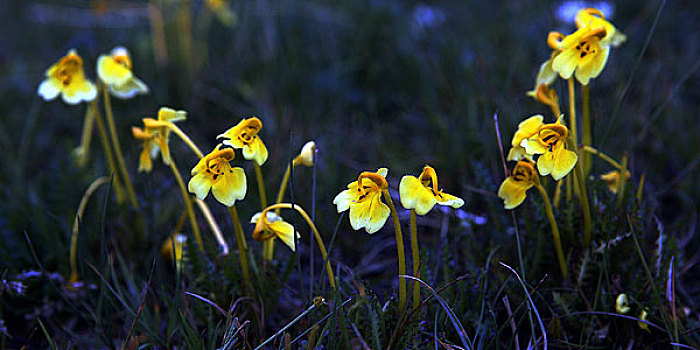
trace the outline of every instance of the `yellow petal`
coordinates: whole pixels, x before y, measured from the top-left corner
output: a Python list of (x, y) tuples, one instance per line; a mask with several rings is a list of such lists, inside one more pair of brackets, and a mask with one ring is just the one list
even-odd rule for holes
[(552, 69), (557, 72), (564, 79), (569, 79), (573, 74), (578, 64), (579, 60), (579, 55), (573, 46), (563, 51), (558, 55), (554, 59), (552, 63)]
[(52, 99), (56, 98), (61, 91), (62, 85), (59, 79), (53, 78), (48, 78), (42, 82), (38, 88), (38, 94), (46, 101), (52, 100)]
[(441, 193), (440, 196), (442, 198), (437, 198), (438, 202), (437, 203), (444, 206), (449, 206), (456, 209), (462, 207), (464, 204), (464, 200), (458, 197), (445, 193)]
[(124, 84), (133, 77), (131, 70), (116, 61), (109, 55), (102, 55), (98, 58), (97, 67), (97, 72), (100, 79), (106, 84), (110, 86), (114, 85), (119, 86)]
[[(294, 226), (284, 221), (280, 220), (280, 221), (271, 222), (267, 227), (274, 232), (276, 236), (282, 240), (292, 251), (295, 251), (295, 247)], [(299, 234), (297, 231), (296, 234), (297, 238), (301, 236)]]
[(188, 183), (188, 191), (194, 194), (198, 199), (203, 200), (205, 199), (211, 187), (210, 177), (204, 173), (200, 172), (193, 176)]
[(369, 194), (371, 197), (359, 203), (354, 203), (350, 205), (350, 222), (354, 230), (358, 230), (365, 228), (366, 232), (370, 234), (374, 233), (383, 227), (390, 213), (389, 209), (385, 204), (380, 201), (381, 193), (377, 191), (376, 193)]
[(65, 103), (70, 104), (77, 104), (83, 101), (90, 101), (97, 97), (97, 91), (95, 86), (93, 83), (81, 76), (77, 76), (73, 78), (70, 84), (63, 89), (62, 94), (62, 98)]
[(171, 108), (165, 107), (159, 108), (158, 116), (158, 120), (162, 121), (175, 122), (186, 120), (187, 112), (183, 110), (176, 110)]
[(148, 87), (140, 80), (135, 77), (133, 77), (123, 84), (119, 85), (110, 85), (109, 88), (110, 92), (116, 97), (122, 99), (128, 99), (133, 97), (138, 94), (147, 94), (149, 91)]
[(224, 175), (220, 177), (212, 186), (212, 192), (214, 196), (218, 201), (227, 206), (233, 206), (236, 200), (242, 200), (245, 196), (247, 188), (245, 173), (243, 169), (239, 167), (229, 169), (225, 165), (224, 170)]
[(529, 155), (542, 154), (547, 152), (547, 147), (543, 145), (539, 141), (537, 135), (535, 135), (528, 139), (523, 140), (520, 145), (525, 149), (525, 153)]
[(379, 168), (376, 173), (382, 176), (382, 177), (386, 177), (388, 174), (388, 169), (386, 168)]
[(299, 155), (294, 159), (294, 165), (299, 164), (309, 167), (313, 166), (314, 162), (314, 157), (316, 146), (314, 141), (309, 141), (303, 146), (301, 151)]
[(418, 178), (410, 175), (405, 175), (407, 176), (403, 176), (400, 182), (399, 187), (400, 200), (402, 205), (405, 209), (415, 209), (417, 204), (420, 192), (425, 188)]
[(262, 141), (258, 136), (250, 144), (243, 147), (243, 155), (245, 159), (250, 160), (254, 160), (258, 165), (262, 166), (268, 158), (268, 153), (267, 149)]
[(516, 161), (521, 159), (526, 153), (526, 149), (524, 147), (517, 145), (519, 146), (515, 146), (511, 147), (509, 151), (507, 156), (507, 160), (512, 161)]
[(437, 202), (437, 200), (430, 190), (424, 187), (423, 188), (424, 190), (419, 192), (415, 210), (418, 215), (424, 215), (428, 213), (434, 207)]
[[(578, 158), (575, 152), (570, 151), (564, 148), (565, 147), (560, 147), (560, 149), (554, 151), (554, 162), (551, 171), (552, 178), (557, 181), (564, 177), (572, 170), (576, 163)], [(539, 167), (539, 161), (538, 164)]]
[(504, 181), (500, 186), (498, 192), (498, 196), (504, 200), (504, 209), (512, 209), (518, 206), (525, 200), (526, 196), (526, 192), (529, 188), (533, 186), (531, 183), (518, 182), (514, 181), (512, 177), (507, 177)]
[(349, 209), (351, 203), (357, 198), (353, 195), (356, 191), (348, 189), (341, 192), (334, 198), (333, 202), (337, 207), (337, 212), (339, 213)]
[(140, 153), (138, 171), (141, 172), (150, 172), (152, 169), (152, 162), (149, 153), (149, 151), (145, 146)]

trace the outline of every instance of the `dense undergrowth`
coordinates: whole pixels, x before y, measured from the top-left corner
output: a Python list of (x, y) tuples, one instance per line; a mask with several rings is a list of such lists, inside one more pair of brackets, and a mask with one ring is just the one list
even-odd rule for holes
[[(574, 31), (572, 20), (557, 18), (558, 5), (541, 2), (506, 4), (450, 1), (436, 5), (396, 1), (287, 2), (251, 1), (225, 3), (232, 13), (216, 14), (199, 1), (3, 2), (0, 6), (0, 18), (8, 24), (3, 39), (0, 115), (0, 348), (196, 348), (219, 349), (264, 348), (310, 349), (541, 348), (595, 349), (700, 347), (697, 221), (700, 187), (693, 177), (698, 174), (699, 33), (696, 4), (679, 2), (615, 3), (613, 20), (628, 41), (611, 53), (604, 72), (591, 84), (594, 147), (619, 160), (626, 154), (630, 178), (622, 195), (613, 194), (599, 176), (612, 168), (596, 156), (586, 181), (592, 222), (590, 246), (584, 245), (584, 215), (580, 201), (563, 199), (554, 214), (561, 236), (569, 276), (560, 271), (545, 203), (533, 188), (516, 210), (505, 210), (497, 192), (505, 177), (493, 116), (497, 114), (505, 153), (518, 122), (538, 112), (555, 122), (547, 107), (526, 96), (541, 62), (550, 56), (545, 40), (549, 30)], [(254, 165), (237, 151), (233, 165), (244, 168), (249, 181), (246, 197), (236, 203), (249, 249), (250, 283), (244, 281), (230, 213), (211, 196), (206, 199), (230, 249), (225, 255), (201, 214), (197, 214), (204, 245), (199, 246), (188, 223), (177, 181), (158, 158), (151, 173), (137, 172), (141, 144), (129, 131), (146, 116), (155, 117), (161, 105), (188, 111), (187, 120), (177, 123), (206, 154), (218, 144), (216, 137), (244, 117), (257, 116), (265, 125), (259, 134), (270, 153), (262, 169), (270, 205), (286, 169), (307, 140), (314, 139), (318, 150), (313, 166), (294, 169), (285, 198), (308, 211), (325, 242), (337, 288), (332, 288), (311, 230), (299, 214), (282, 212), (301, 234), (294, 253), (277, 243), (273, 261), (262, 261), (263, 245), (251, 238), (255, 225), (247, 222), (261, 207)], [(150, 94), (112, 102), (120, 141), (139, 207), (118, 201), (98, 136), (94, 136), (87, 165), (78, 166), (72, 153), (79, 143), (86, 106), (44, 101), (35, 93), (46, 68), (72, 48), (79, 49), (89, 79), (96, 80), (96, 57), (121, 44), (131, 51), (135, 74), (149, 86)], [(437, 207), (418, 219), (422, 304), (418, 308), (410, 301), (414, 280), (406, 276), (409, 300), (405, 310), (399, 308), (396, 242), (391, 219), (374, 235), (352, 230), (347, 213), (338, 214), (332, 199), (362, 172), (389, 167), (387, 179), (404, 233), (410, 275), (409, 211), (401, 208), (398, 188), (402, 175), (415, 174), (428, 163), (440, 173), (440, 187), (464, 199), (461, 209)], [(102, 176), (108, 176), (88, 201), (78, 226), (77, 267), (80, 283), (71, 283), (70, 249), (76, 210), (89, 185)], [(171, 136), (170, 152), (187, 182), (198, 159), (181, 140)], [(166, 251), (174, 230), (187, 235), (183, 259), (175, 263)], [(552, 84), (562, 100), (562, 112), (568, 113), (566, 81)], [(622, 293), (628, 297), (629, 311), (621, 313), (617, 301)], [(551, 196), (557, 186), (550, 176), (541, 182)]]

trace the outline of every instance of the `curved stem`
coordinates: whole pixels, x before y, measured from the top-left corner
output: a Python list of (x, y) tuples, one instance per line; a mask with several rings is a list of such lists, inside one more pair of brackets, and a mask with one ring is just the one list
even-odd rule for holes
[(539, 184), (534, 185), (540, 193), (543, 199), (545, 206), (545, 211), (550, 224), (553, 236), (556, 254), (558, 259), (563, 278), (565, 281), (568, 276), (568, 268), (564, 256), (558, 226), (555, 220), (551, 204), (547, 194), (544, 188)]
[(90, 101), (95, 115), (95, 119), (98, 131), (107, 162), (111, 173), (113, 177), (112, 186), (116, 195), (118, 203), (123, 203), (125, 199), (125, 195), (121, 183), (120, 177), (117, 171), (115, 162), (112, 153), (112, 149), (110, 145), (105, 125), (100, 112), (97, 106), (97, 99)]
[(236, 237), (240, 263), (246, 287), (247, 290), (251, 291), (252, 286), (251, 284), (247, 258), (247, 246), (245, 238), (238, 214), (234, 204), (233, 206), (229, 207), (228, 208), (233, 224)]
[[(410, 209), (410, 226), (412, 255), (413, 267), (413, 274), (415, 278), (420, 278), (420, 263), (419, 250), (415, 209)], [(412, 307), (416, 308), (420, 301), (420, 286), (418, 282), (414, 282), (413, 295), (413, 300)]]
[(199, 208), (206, 220), (210, 227), (217, 241), (221, 247), (223, 255), (228, 255), (229, 251), (229, 247), (224, 238), (222, 232), (220, 228), (216, 222), (210, 209), (207, 204), (203, 201), (195, 197), (193, 199), (195, 203)]
[[(583, 147), (592, 145), (592, 132), (591, 128), (590, 105), (590, 84), (588, 85), (582, 85), (582, 143)], [(582, 154), (583, 165), (584, 175), (588, 175), (592, 167), (591, 158), (589, 154)]]
[[(399, 270), (399, 275), (406, 275), (404, 243), (397, 211), (394, 205), (389, 192), (387, 189), (383, 189), (382, 192), (391, 212), (396, 237), (397, 251)], [(406, 300), (406, 278), (399, 278), (399, 310), (402, 312), (404, 308)]]
[(585, 145), (580, 149), (589, 153), (593, 154), (599, 157), (607, 162), (617, 169), (619, 170), (622, 169), (622, 165), (616, 161), (611, 157), (591, 146)]
[(186, 145), (190, 147), (190, 148), (200, 159), (204, 157), (203, 153), (201, 151), (187, 135), (178, 127), (175, 124), (171, 122), (166, 122), (165, 124), (169, 129), (180, 137)]
[(192, 205), (192, 201), (179, 171), (176, 166), (174, 161), (171, 156), (169, 164), (172, 171), (175, 177), (181, 192), (183, 199), (188, 215), (191, 227), (197, 243), (201, 251), (204, 251), (203, 242), (199, 228), (196, 219)]
[(104, 83), (103, 90), (105, 112), (111, 138), (114, 148), (115, 155), (117, 159), (122, 177), (126, 188), (127, 195), (134, 209), (138, 209), (139, 206), (135, 194), (132, 184), (129, 177), (119, 142), (112, 110), (108, 86)]
[(90, 197), (102, 184), (109, 183), (110, 177), (103, 176), (95, 180), (90, 184), (82, 198), (79, 205), (74, 222), (71, 238), (70, 255), (70, 264), (71, 270), (70, 281), (71, 283), (80, 281), (77, 269), (77, 246), (80, 222), (82, 218), (85, 208)]
[[(288, 165), (283, 177), (277, 196), (275, 204), (281, 203), (284, 197), (291, 172), (290, 166)], [(263, 259), (270, 261), (273, 259), (274, 247), (274, 243), (275, 239), (271, 239), (263, 242)], [(280, 210), (279, 208), (275, 210), (275, 214), (279, 215)]]
[(319, 232), (316, 227), (313, 221), (310, 217), (299, 205), (287, 203), (279, 203), (272, 205), (264, 210), (262, 215), (264, 216), (268, 210), (276, 209), (274, 210), (279, 213), (279, 209), (292, 209), (297, 211), (307, 223), (311, 229), (314, 234), (316, 241), (323, 258), (326, 263), (326, 270), (329, 280), (330, 284), (333, 289), (336, 289), (335, 278), (329, 261), (327, 257), (327, 251), (324, 243)]
[(74, 154), (76, 157), (76, 162), (79, 166), (84, 167), (87, 163), (89, 156), (90, 145), (94, 126), (96, 105), (91, 103), (87, 106), (85, 116), (85, 120), (84, 122), (80, 145), (74, 150)]

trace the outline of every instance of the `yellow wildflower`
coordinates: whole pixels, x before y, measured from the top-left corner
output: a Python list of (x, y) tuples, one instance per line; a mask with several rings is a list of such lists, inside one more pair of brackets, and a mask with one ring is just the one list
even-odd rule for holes
[(459, 208), (464, 204), (464, 200), (455, 196), (446, 193), (438, 189), (438, 179), (435, 170), (427, 164), (418, 178), (408, 175), (402, 177), (399, 187), (400, 199), (403, 207), (407, 209), (415, 209), (416, 213), (420, 215), (425, 215), (437, 204)]
[(170, 130), (164, 123), (181, 121), (186, 119), (186, 111), (178, 111), (163, 106), (158, 113), (158, 120), (151, 118), (142, 118), (145, 128), (132, 127), (132, 133), (135, 138), (143, 141), (141, 154), (139, 159), (139, 171), (143, 171), (148, 172), (152, 170), (152, 159), (156, 158), (158, 153), (161, 153), (164, 164), (169, 165), (170, 161), (170, 154), (168, 145)]
[(390, 210), (388, 206), (381, 201), (382, 195), (382, 191), (388, 188), (388, 184), (385, 178), (389, 170), (385, 168), (380, 168), (376, 173), (368, 172), (364, 172), (359, 175), (358, 180), (349, 184), (346, 189), (337, 195), (333, 202), (337, 207), (337, 213), (350, 209), (350, 222), (353, 229), (358, 230), (365, 228), (366, 232), (371, 234), (377, 231), (383, 227), (390, 214)]
[(500, 186), (498, 192), (498, 196), (504, 200), (504, 205), (505, 209), (513, 209), (520, 205), (525, 200), (527, 190), (528, 190), (539, 182), (539, 178), (534, 168), (534, 163), (528, 158), (524, 156), (523, 160), (518, 161), (510, 176), (508, 176)]
[(145, 94), (149, 91), (147, 86), (139, 79), (133, 75), (132, 68), (132, 62), (128, 52), (125, 47), (116, 47), (111, 51), (110, 55), (100, 55), (97, 62), (97, 72), (99, 77), (109, 88), (111, 94), (119, 98), (126, 99), (130, 98), (138, 94)]
[(508, 154), (507, 160), (519, 161), (527, 152), (525, 148), (520, 144), (525, 140), (531, 137), (539, 132), (539, 130), (543, 124), (543, 116), (538, 114), (530, 117), (518, 124), (518, 129), (514, 135), (511, 142), (511, 148)]
[(625, 314), (629, 312), (630, 310), (628, 299), (627, 295), (623, 293), (618, 295), (616, 299), (616, 312), (620, 314)]
[(551, 174), (554, 179), (558, 181), (569, 173), (576, 164), (578, 157), (576, 153), (565, 148), (566, 140), (568, 136), (568, 128), (562, 122), (561, 116), (556, 123), (542, 125), (537, 133), (529, 138), (522, 141), (521, 144), (525, 149), (527, 154), (541, 154), (537, 161), (537, 165), (540, 175), (545, 176)]
[(600, 10), (593, 8), (586, 8), (577, 12), (575, 19), (576, 24), (578, 29), (589, 25), (592, 29), (605, 28), (605, 36), (601, 39), (600, 44), (603, 46), (608, 46), (617, 47), (626, 41), (626, 36), (606, 20), (604, 16)]
[[(258, 241), (264, 241), (275, 238), (281, 239), (292, 251), (295, 251), (295, 246), (294, 227), (272, 211), (267, 210), (257, 213), (252, 217), (250, 222), (256, 224), (253, 233), (253, 238)], [(299, 233), (296, 231), (296, 238), (300, 237)]]
[(569, 79), (574, 73), (577, 80), (584, 85), (588, 85), (591, 78), (596, 78), (602, 71), (607, 61), (609, 55), (610, 47), (601, 45), (601, 39), (606, 36), (606, 32), (605, 28), (596, 28), (591, 25), (587, 25), (580, 28), (575, 32), (565, 37), (560, 33), (556, 32), (551, 32), (548, 38), (548, 42), (551, 47), (559, 52), (552, 60), (552, 69), (557, 72), (564, 79)]
[(314, 166), (314, 157), (316, 150), (316, 146), (314, 141), (308, 141), (302, 148), (300, 154), (295, 157), (293, 161), (293, 165), (295, 166), (299, 164), (309, 167)]
[(218, 145), (213, 151), (201, 159), (191, 171), (192, 177), (188, 184), (188, 188), (189, 192), (194, 193), (200, 200), (204, 200), (210, 189), (217, 200), (223, 204), (230, 207), (234, 205), (236, 200), (240, 200), (244, 198), (247, 190), (246, 177), (243, 169), (239, 167), (232, 168), (229, 163), (234, 159), (235, 154), (232, 148), (227, 148), (221, 149), (221, 145)]
[(85, 78), (83, 67), (83, 60), (73, 48), (67, 54), (49, 68), (45, 73), (46, 79), (42, 82), (38, 88), (38, 93), (45, 101), (52, 100), (61, 94), (63, 101), (68, 104), (77, 104), (83, 101), (91, 101), (97, 96), (97, 90), (94, 84)]
[[(620, 170), (613, 170), (609, 172), (601, 175), (600, 174), (600, 179), (606, 182), (607, 186), (611, 193), (617, 194), (618, 189), (618, 185), (620, 178)], [(626, 171), (626, 179), (629, 179), (631, 175), (629, 171)]]
[(258, 135), (263, 126), (261, 121), (256, 116), (249, 119), (243, 119), (235, 126), (229, 129), (224, 133), (217, 136), (217, 138), (224, 138), (223, 144), (242, 150), (244, 158), (248, 160), (254, 159), (258, 165), (262, 166), (267, 159), (268, 155), (267, 149)]

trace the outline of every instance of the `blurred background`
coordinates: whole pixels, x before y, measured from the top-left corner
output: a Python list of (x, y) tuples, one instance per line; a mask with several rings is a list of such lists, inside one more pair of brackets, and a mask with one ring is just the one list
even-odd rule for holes
[[(492, 116), (497, 112), (503, 141), (508, 143), (520, 120), (540, 112), (553, 122), (550, 111), (527, 96), (541, 63), (551, 55), (545, 41), (548, 31), (574, 32), (573, 14), (583, 3), (538, 1), (401, 1), (397, 0), (213, 1), (158, 0), (148, 1), (0, 1), (0, 238), (0, 274), (12, 275), (37, 266), (24, 234), (32, 240), (37, 256), (47, 270), (68, 274), (67, 254), (71, 227), (77, 206), (89, 182), (108, 173), (96, 136), (87, 168), (76, 167), (70, 153), (79, 144), (86, 104), (70, 106), (56, 100), (46, 103), (35, 93), (46, 69), (73, 47), (83, 58), (87, 76), (94, 81), (97, 56), (124, 45), (132, 55), (134, 73), (150, 87), (150, 94), (127, 100), (112, 99), (120, 138), (144, 215), (107, 205), (107, 236), (134, 251), (134, 268), (151, 266), (146, 257), (155, 253), (181, 213), (180, 195), (170, 172), (157, 161), (153, 173), (136, 173), (140, 143), (132, 138), (129, 129), (164, 106), (187, 110), (188, 120), (179, 124), (206, 153), (216, 145), (215, 137), (245, 117), (257, 115), (264, 123), (261, 135), (271, 154), (263, 169), (270, 199), (276, 192), (286, 165), (307, 140), (315, 140), (319, 149), (314, 200), (312, 196), (312, 169), (300, 168), (293, 174), (293, 198), (307, 209), (313, 206), (320, 231), (333, 233), (338, 217), (331, 199), (362, 171), (389, 167), (389, 183), (395, 191), (403, 174), (418, 174), (426, 163), (436, 168), (445, 191), (463, 197), (467, 203), (451, 222), (460, 224), (454, 239), (484, 250), (469, 256), (483, 262), (490, 246), (504, 244), (503, 259), (512, 259), (508, 217), (495, 193), (504, 176)], [(646, 173), (645, 196), (667, 233), (676, 237), (686, 252), (689, 277), (699, 278), (697, 223), (700, 200), (700, 124), (697, 119), (700, 105), (700, 5), (694, 1), (622, 1), (586, 4), (599, 7), (627, 38), (627, 42), (612, 51), (605, 70), (592, 84), (591, 108), (594, 122), (594, 146), (618, 159), (627, 151), (634, 182)], [(340, 225), (333, 256), (379, 286), (386, 285), (386, 278), (370, 279), (394, 269), (395, 250), (390, 226), (369, 238), (365, 232), (353, 232), (346, 218)], [(247, 219), (260, 208), (251, 165), (238, 160), (249, 176), (248, 196), (239, 212)], [(422, 219), (427, 250), (439, 241), (442, 215), (438, 211)], [(184, 173), (196, 164), (196, 159), (179, 140), (170, 140), (174, 156)], [(103, 204), (94, 204), (86, 214), (92, 228), (99, 227)], [(210, 203), (228, 238), (233, 239), (224, 209)], [(593, 175), (610, 170), (604, 162), (596, 161)], [(85, 243), (87, 249), (99, 247), (96, 235)], [(694, 285), (691, 294), (700, 293), (700, 285)], [(556, 84), (563, 97), (565, 85)]]

